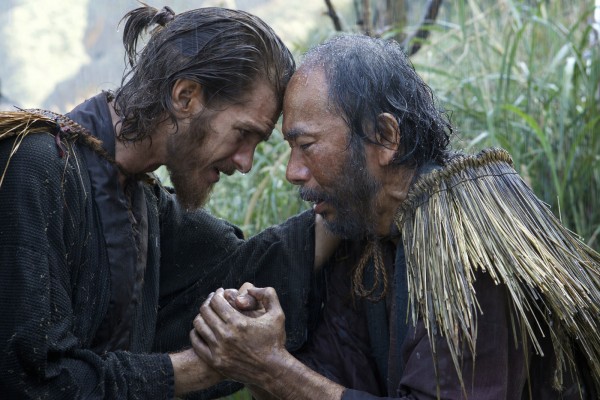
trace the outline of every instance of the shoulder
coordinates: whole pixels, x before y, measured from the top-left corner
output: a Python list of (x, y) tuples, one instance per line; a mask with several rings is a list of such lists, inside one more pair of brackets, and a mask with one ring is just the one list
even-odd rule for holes
[(55, 180), (60, 180), (62, 185), (73, 177), (79, 176), (84, 164), (75, 145), (65, 140), (57, 143), (55, 136), (50, 133), (32, 133), (19, 137), (0, 140), (0, 176), (2, 180), (2, 185), (22, 185), (26, 183), (34, 184), (38, 182), (50, 183)]
[(6, 163), (8, 160), (12, 166), (25, 161), (31, 165), (37, 165), (49, 167), (53, 164), (62, 164), (58, 146), (54, 135), (50, 133), (31, 133), (26, 135), (0, 140), (0, 161)]

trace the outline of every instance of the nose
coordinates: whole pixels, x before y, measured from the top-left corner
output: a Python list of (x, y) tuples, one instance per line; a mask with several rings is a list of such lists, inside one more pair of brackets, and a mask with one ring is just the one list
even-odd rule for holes
[(252, 167), (253, 161), (253, 155), (257, 145), (245, 145), (240, 147), (237, 152), (233, 155), (232, 160), (234, 164), (236, 169), (242, 173), (246, 173), (250, 171)]
[(306, 183), (310, 178), (310, 170), (304, 163), (301, 155), (298, 155), (296, 151), (292, 147), (289, 161), (286, 170), (286, 179), (291, 183), (295, 185), (302, 185)]

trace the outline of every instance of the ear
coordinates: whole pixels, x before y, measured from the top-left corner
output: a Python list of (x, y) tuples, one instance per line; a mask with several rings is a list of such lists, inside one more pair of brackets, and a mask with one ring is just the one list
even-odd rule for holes
[(378, 147), (378, 160), (381, 167), (389, 165), (400, 148), (400, 133), (399, 126), (395, 117), (389, 113), (382, 113), (377, 118), (378, 128), (377, 141), (382, 145)]
[(175, 83), (172, 90), (172, 100), (175, 112), (182, 117), (188, 117), (192, 115), (195, 115), (204, 108), (204, 104), (202, 90), (202, 85), (194, 81), (186, 79), (178, 79)]

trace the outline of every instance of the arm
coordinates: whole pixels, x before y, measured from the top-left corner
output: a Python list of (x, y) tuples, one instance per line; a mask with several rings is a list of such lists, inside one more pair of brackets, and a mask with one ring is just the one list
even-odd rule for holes
[(243, 239), (241, 231), (234, 226), (202, 210), (186, 213), (177, 204), (173, 195), (160, 188), (158, 192), (161, 224), (161, 273), (159, 314), (154, 348), (158, 351), (173, 351), (189, 344), (188, 332), (201, 304), (210, 292), (220, 287), (238, 287), (246, 281), (263, 286), (272, 286), (285, 295), (281, 299), (282, 307), (290, 317), (287, 322), (289, 348), (298, 348), (306, 337), (306, 324), (315, 315), (306, 308), (314, 278), (313, 271), (315, 249), (314, 214), (308, 211), (291, 218), (281, 225), (274, 226), (247, 240)]
[[(428, 338), (422, 321), (409, 331), (407, 339), (402, 347), (404, 372), (397, 387), (386, 397), (380, 397), (361, 391), (344, 388), (307, 369), (282, 348), (281, 313), (277, 306), (275, 294), (269, 289), (260, 294), (270, 305), (265, 314), (255, 320), (244, 318), (220, 299), (219, 292), (201, 307), (201, 313), (194, 322), (196, 331), (191, 333), (191, 340), (195, 350), (202, 358), (229, 377), (260, 388), (279, 398), (285, 399), (322, 398), (334, 398), (340, 393), (343, 400), (359, 399), (368, 400), (397, 398), (419, 400), (439, 398), (445, 399), (460, 398), (465, 395), (449, 355), (445, 337), (436, 337), (437, 375)], [(486, 399), (519, 398), (527, 384), (526, 356), (532, 359), (531, 348), (525, 355), (522, 342), (515, 343), (512, 332), (505, 287), (493, 284), (487, 276), (481, 275), (476, 284), (484, 314), (479, 316), (478, 326), (477, 359), (474, 365), (470, 352), (466, 350), (461, 364), (464, 383), (468, 398)]]
[(173, 365), (174, 375), (174, 392), (176, 397), (195, 391), (201, 390), (219, 382), (224, 378), (215, 370), (209, 367), (196, 355), (192, 348), (178, 353), (168, 355)]

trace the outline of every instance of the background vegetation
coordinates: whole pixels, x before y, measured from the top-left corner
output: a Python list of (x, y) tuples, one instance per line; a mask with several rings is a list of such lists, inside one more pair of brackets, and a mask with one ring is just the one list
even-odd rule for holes
[[(600, 250), (600, 106), (599, 99), (600, 77), (600, 47), (594, 25), (594, 5), (587, 1), (556, 0), (552, 1), (516, 0), (485, 1), (460, 0), (444, 3), (436, 23), (430, 26), (431, 35), (412, 59), (416, 69), (432, 87), (442, 104), (450, 111), (457, 130), (454, 147), (474, 151), (491, 146), (500, 146), (511, 152), (517, 169), (528, 181), (538, 196), (544, 200), (569, 228), (578, 233), (592, 247)], [(214, 213), (241, 226), (247, 235), (251, 235), (298, 212), (307, 207), (298, 198), (296, 189), (284, 179), (289, 149), (277, 129), (271, 140), (258, 147), (252, 171), (244, 176), (239, 174), (223, 179), (217, 186), (207, 207)], [(310, 43), (298, 43), (295, 49), (299, 62), (305, 49), (335, 33), (333, 24), (313, 33)], [(413, 25), (389, 27), (381, 36), (397, 36), (399, 31), (408, 34), (414, 30), (418, 20)], [(345, 10), (348, 20), (352, 20), (353, 10)]]
[[(474, 151), (491, 146), (501, 146), (512, 154), (516, 168), (529, 183), (538, 196), (546, 202), (567, 227), (581, 235), (582, 239), (595, 249), (600, 251), (600, 106), (599, 99), (600, 77), (600, 59), (598, 38), (599, 20), (594, 18), (594, 5), (588, 1), (555, 0), (549, 1), (504, 0), (492, 1), (458, 0), (443, 4), (435, 24), (429, 25), (430, 34), (412, 60), (417, 70), (432, 87), (443, 105), (451, 111), (457, 131), (454, 148)], [(249, 236), (272, 224), (279, 222), (306, 207), (298, 198), (296, 191), (285, 179), (285, 168), (289, 150), (278, 131), (271, 140), (258, 149), (253, 170), (249, 174), (225, 179), (217, 186), (208, 207), (213, 213), (240, 225)], [(406, 25), (388, 27), (378, 34), (385, 37), (408, 37), (416, 29), (417, 21), (409, 21)], [(332, 25), (313, 33), (311, 43), (299, 43), (296, 50), (299, 55), (309, 46), (335, 33)], [(352, 20), (353, 10), (341, 10), (340, 17)], [(250, 399), (249, 395), (243, 391), (227, 399)], [(344, 30), (356, 29), (350, 24), (346, 24)]]
[(600, 85), (600, 46), (598, 42), (598, 20), (594, 21), (594, 5), (590, 2), (552, 1), (502, 1), (482, 7), (479, 2), (469, 0), (456, 3), (448, 20), (437, 25), (429, 43), (413, 58), (416, 68), (432, 86), (444, 105), (451, 110), (461, 139), (457, 147), (475, 150), (491, 145), (505, 147), (512, 155), (517, 169), (527, 180), (537, 195), (547, 203), (566, 226), (580, 234), (591, 247), (600, 250), (600, 123), (599, 89)]

